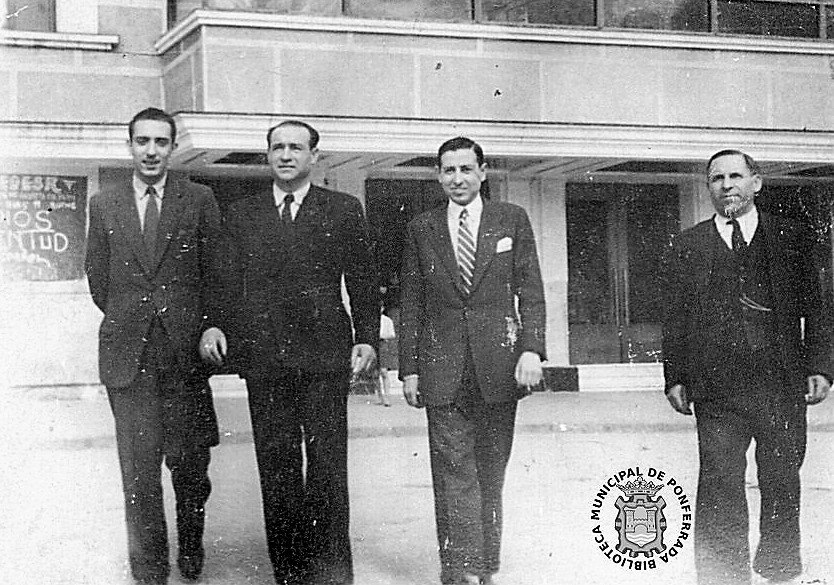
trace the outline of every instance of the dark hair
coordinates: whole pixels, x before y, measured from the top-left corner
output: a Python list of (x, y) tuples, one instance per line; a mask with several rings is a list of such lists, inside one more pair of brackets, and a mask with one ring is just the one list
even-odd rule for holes
[(310, 125), (302, 121), (296, 120), (285, 120), (269, 128), (267, 132), (267, 143), (268, 149), (271, 145), (271, 135), (275, 129), (286, 126), (294, 126), (303, 128), (307, 130), (310, 136), (309, 147), (311, 150), (317, 147), (320, 139), (320, 136), (318, 131)]
[(757, 162), (749, 155), (739, 150), (733, 149), (725, 149), (713, 154), (707, 162), (706, 169), (707, 174), (709, 174), (709, 170), (713, 162), (717, 159), (726, 156), (742, 156), (748, 169), (753, 175), (760, 175), (760, 168)]
[(461, 150), (466, 150), (470, 149), (474, 151), (479, 167), (485, 163), (483, 151), (480, 145), (472, 140), (463, 136), (459, 136), (448, 140), (441, 145), (438, 150), (437, 161), (438, 169), (441, 165), (441, 159), (443, 154), (450, 151)]
[(172, 143), (176, 142), (177, 131), (176, 124), (172, 116), (159, 108), (149, 107), (137, 113), (131, 120), (128, 125), (129, 139), (132, 140), (134, 135), (134, 128), (137, 121), (144, 120), (154, 120), (168, 123), (171, 129), (171, 139)]

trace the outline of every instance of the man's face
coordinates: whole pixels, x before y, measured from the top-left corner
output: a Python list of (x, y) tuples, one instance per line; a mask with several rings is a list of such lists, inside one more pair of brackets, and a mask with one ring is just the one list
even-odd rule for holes
[(473, 201), (478, 194), (482, 183), (486, 177), (486, 164), (478, 165), (476, 153), (471, 149), (462, 149), (444, 152), (441, 157), (438, 172), (438, 179), (449, 199), (463, 206)]
[(128, 140), (128, 145), (133, 161), (135, 173), (142, 181), (150, 185), (159, 181), (167, 171), (171, 155), (176, 147), (171, 137), (171, 127), (166, 121), (142, 119), (135, 122), (134, 127), (133, 137)]
[(743, 215), (752, 209), (755, 197), (762, 187), (762, 181), (760, 176), (752, 172), (748, 167), (743, 156), (739, 155), (726, 155), (716, 159), (711, 163), (708, 174), (708, 185), (713, 206), (718, 214), (729, 219)]
[(274, 129), (270, 137), (270, 145), (268, 151), (268, 159), (276, 184), (288, 191), (301, 186), (306, 182), (318, 157), (318, 150), (310, 148), (310, 136), (308, 130), (302, 126), (286, 125)]

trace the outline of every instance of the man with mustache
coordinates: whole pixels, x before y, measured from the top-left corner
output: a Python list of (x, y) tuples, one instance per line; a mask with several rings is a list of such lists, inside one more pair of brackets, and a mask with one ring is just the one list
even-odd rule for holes
[(716, 215), (675, 237), (669, 257), (667, 298), (663, 345), (666, 398), (678, 413), (696, 416), (700, 463), (694, 536), (696, 566), (699, 584), (732, 585), (751, 583), (748, 537), (748, 511), (745, 490), (746, 452), (753, 438), (761, 498), (760, 539), (751, 568), (770, 582), (788, 582), (803, 573), (800, 552), (800, 469), (806, 452), (806, 405), (820, 403), (829, 393), (832, 369), (830, 303), (824, 297), (818, 271), (813, 264), (813, 235), (810, 230), (782, 218), (758, 211), (754, 200), (763, 185), (756, 162), (750, 156), (738, 150), (723, 150), (710, 157), (707, 167), (708, 187)]
[(131, 183), (105, 190), (91, 199), (86, 267), (92, 299), (104, 314), (99, 335), (99, 369), (115, 420), (116, 441), (122, 477), (128, 533), (129, 561), (133, 576), (140, 584), (165, 585), (169, 575), (168, 546), (161, 479), (162, 460), (169, 468), (176, 498), (179, 570), (186, 582), (198, 579), (204, 563), (203, 535), (206, 503), (212, 487), (208, 476), (210, 447), (218, 444), (218, 431), (207, 371), (198, 357), (197, 345), (203, 326), (206, 299), (220, 225), (219, 209), (211, 191), (167, 170), (176, 145), (176, 126), (172, 117), (160, 109), (149, 108), (137, 113), (128, 125), (128, 147), (134, 164)]

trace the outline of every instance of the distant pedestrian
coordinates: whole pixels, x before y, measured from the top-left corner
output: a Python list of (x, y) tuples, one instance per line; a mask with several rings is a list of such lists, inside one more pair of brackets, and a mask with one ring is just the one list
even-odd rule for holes
[(396, 332), (397, 324), (395, 319), (399, 312), (396, 308), (383, 308), (380, 323), (380, 336), (378, 358), (378, 383), (375, 385), (378, 403), (389, 408), (390, 383), (389, 372), (398, 369), (398, 348)]
[(116, 440), (121, 471), (128, 533), (129, 562), (134, 579), (146, 585), (167, 584), (170, 568), (161, 476), (163, 459), (170, 471), (176, 500), (179, 572), (186, 581), (198, 579), (202, 571), (204, 559), (203, 537), (206, 502), (212, 489), (208, 474), (210, 447), (218, 444), (218, 429), (206, 369), (197, 357), (197, 344), (203, 323), (220, 221), (218, 207), (210, 190), (168, 171), (169, 160), (176, 147), (176, 126), (172, 117), (159, 109), (149, 108), (135, 115), (128, 127), (128, 148), (133, 160), (132, 181), (91, 198), (86, 267), (92, 299), (104, 314), (99, 335), (99, 369), (115, 420)]
[(811, 231), (785, 219), (758, 211), (754, 201), (763, 184), (756, 162), (748, 155), (736, 150), (722, 150), (711, 157), (707, 165), (707, 185), (717, 214), (674, 238), (668, 266), (667, 306), (663, 339), (664, 370), (667, 400), (678, 413), (696, 416), (700, 461), (694, 539), (698, 583), (705, 585), (746, 585), (751, 582), (748, 537), (748, 509), (745, 488), (746, 452), (754, 438), (761, 504), (758, 547), (753, 562), (753, 571), (773, 582), (789, 581), (802, 573), (800, 550), (800, 470), (806, 451), (806, 404), (817, 404), (828, 396), (832, 372), (831, 319), (812, 254), (813, 240)]

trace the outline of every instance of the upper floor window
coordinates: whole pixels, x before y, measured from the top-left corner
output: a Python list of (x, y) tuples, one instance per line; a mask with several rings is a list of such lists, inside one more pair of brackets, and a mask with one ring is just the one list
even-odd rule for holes
[(56, 31), (56, 19), (55, 0), (5, 0), (5, 16), (2, 27), (11, 30), (52, 32)]
[(170, 25), (175, 24), (196, 8), (253, 11), (281, 14), (305, 14), (403, 20), (467, 21), (531, 25), (577, 26), (585, 27), (722, 33), (782, 37), (834, 39), (834, 0), (287, 0), (168, 0)]

